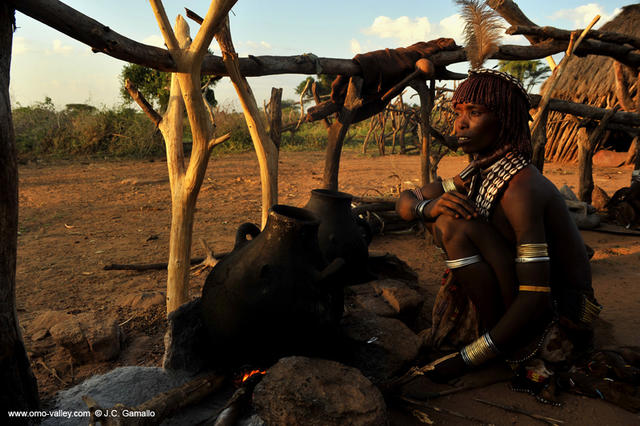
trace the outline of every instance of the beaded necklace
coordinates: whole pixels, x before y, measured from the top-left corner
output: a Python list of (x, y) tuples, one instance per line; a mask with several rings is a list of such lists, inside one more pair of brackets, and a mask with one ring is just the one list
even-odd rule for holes
[(495, 204), (504, 190), (506, 189), (506, 185), (515, 174), (530, 163), (519, 153), (511, 151), (495, 163), (486, 169), (481, 171), (479, 176), (477, 175), (472, 178), (470, 194), (475, 194), (474, 200), (476, 208), (482, 217), (489, 219)]

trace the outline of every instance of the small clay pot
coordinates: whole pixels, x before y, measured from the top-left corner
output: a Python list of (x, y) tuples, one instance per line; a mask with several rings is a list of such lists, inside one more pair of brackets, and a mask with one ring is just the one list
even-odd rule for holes
[(342, 272), (345, 286), (360, 283), (373, 279), (368, 270), (368, 245), (351, 209), (352, 195), (343, 192), (324, 189), (313, 189), (311, 193), (311, 198), (304, 207), (316, 215), (321, 220), (318, 232), (318, 241), (325, 260), (329, 262), (336, 258), (343, 258), (345, 262), (345, 267)]

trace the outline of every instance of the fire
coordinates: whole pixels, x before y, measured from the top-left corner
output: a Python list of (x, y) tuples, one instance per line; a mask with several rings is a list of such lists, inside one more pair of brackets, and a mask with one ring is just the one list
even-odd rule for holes
[(262, 375), (266, 374), (266, 371), (260, 370), (252, 370), (249, 372), (245, 372), (241, 380), (241, 383), (244, 383), (247, 379), (256, 374), (260, 374)]

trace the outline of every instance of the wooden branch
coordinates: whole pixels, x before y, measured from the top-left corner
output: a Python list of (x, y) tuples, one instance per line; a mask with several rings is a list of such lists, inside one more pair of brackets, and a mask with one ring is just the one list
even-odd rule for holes
[[(176, 64), (167, 50), (143, 44), (122, 36), (103, 24), (79, 12), (57, 0), (7, 0), (19, 11), (87, 45), (91, 46), (94, 52), (101, 52), (118, 59), (164, 71), (173, 72), (177, 71)], [(239, 59), (238, 64), (242, 76), (259, 76), (289, 73), (315, 75), (319, 65), (326, 74), (360, 75), (362, 71), (358, 65), (350, 59), (322, 58), (312, 58), (306, 55), (294, 56), (255, 56)], [(539, 59), (565, 50), (568, 42), (549, 40), (534, 46), (502, 46), (492, 59), (518, 60)], [(586, 40), (583, 46), (576, 53), (581, 55), (592, 54), (611, 56), (625, 64), (634, 67), (640, 66), (640, 54), (631, 52), (623, 55), (620, 51), (611, 52), (612, 44), (592, 44), (599, 40)], [(429, 58), (438, 68), (435, 79), (461, 79), (467, 77), (461, 74), (457, 77), (447, 72), (441, 67), (454, 63), (466, 61), (466, 56), (462, 48), (456, 51), (441, 52)], [(202, 66), (202, 74), (229, 75), (222, 58), (214, 55), (205, 55)]]
[(623, 67), (621, 63), (617, 61), (614, 61), (615, 88), (615, 92), (619, 102), (621, 104), (625, 111), (634, 111), (635, 107), (634, 103), (630, 96), (628, 87), (625, 80), (623, 72)]
[[(321, 103), (319, 94), (317, 92), (317, 85), (315, 81), (312, 85), (312, 94), (316, 105), (318, 105)], [(324, 126), (327, 130), (331, 126), (331, 122), (328, 117), (327, 118), (326, 116), (322, 118)]]
[[(536, 26), (520, 9), (512, 0), (488, 0), (487, 3), (490, 7), (500, 14), (506, 21), (512, 25), (520, 25), (534, 27)], [(525, 37), (532, 45), (541, 41), (536, 35), (525, 35)], [(552, 56), (547, 56), (546, 58), (551, 70), (555, 70), (556, 64)]]
[(363, 99), (360, 96), (363, 83), (363, 78), (356, 76), (350, 78), (344, 103), (337, 119), (328, 130), (328, 139), (325, 156), (325, 164), (323, 178), (323, 189), (338, 190), (338, 183), (339, 165), (343, 141), (345, 136), (358, 108), (362, 106)]
[(207, 52), (207, 50), (212, 41), (215, 34), (217, 33), (227, 17), (228, 13), (236, 2), (238, 0), (219, 0), (217, 1), (211, 1), (210, 5), (201, 27), (191, 45), (190, 49), (196, 56), (204, 56)]
[[(540, 101), (537, 114), (531, 127), (531, 133), (534, 134), (546, 131), (546, 126), (547, 110), (551, 95), (561, 76), (566, 68), (567, 63), (573, 58), (575, 51), (582, 42), (586, 34), (600, 18), (598, 14), (585, 30), (584, 29), (574, 44), (573, 39), (571, 39), (565, 55), (552, 74), (551, 80), (545, 92)], [(546, 142), (546, 138), (539, 137), (535, 140), (536, 144), (533, 147), (534, 152), (544, 152), (544, 145), (540, 145)], [(534, 164), (542, 173), (544, 165), (544, 155), (537, 157)]]
[(150, 0), (150, 3), (158, 24), (160, 30), (163, 36), (166, 45), (170, 51), (178, 50), (180, 47), (172, 28), (161, 0)]
[(270, 106), (268, 115), (269, 129), (269, 135), (278, 150), (279, 150), (281, 144), (282, 126), (282, 111), (281, 102), (283, 89), (272, 87), (269, 105)]
[(125, 82), (125, 87), (132, 98), (140, 107), (151, 120), (157, 128), (162, 120), (162, 116), (154, 110), (154, 109), (151, 105), (133, 83), (127, 78)]
[(259, 163), (262, 189), (262, 228), (266, 224), (269, 208), (278, 202), (278, 152), (277, 148), (269, 136), (264, 122), (256, 103), (255, 98), (247, 81), (240, 71), (238, 59), (232, 42), (228, 17), (215, 36), (223, 53), (224, 62), (233, 84), (240, 100), (244, 115), (254, 146)]
[(224, 135), (216, 138), (209, 141), (208, 146), (209, 150), (213, 149), (216, 146), (230, 139), (231, 137), (231, 133), (227, 133)]
[(215, 374), (209, 374), (192, 380), (180, 386), (158, 395), (134, 407), (127, 407), (121, 404), (116, 404), (112, 409), (118, 411), (117, 415), (101, 417), (96, 415), (97, 409), (104, 413), (111, 413), (111, 409), (106, 410), (97, 403), (94, 399), (87, 395), (81, 396), (91, 413), (90, 424), (100, 423), (105, 426), (113, 426), (125, 424), (121, 420), (128, 417), (123, 415), (124, 410), (139, 412), (154, 412), (151, 422), (148, 417), (129, 417), (126, 422), (127, 425), (160, 424), (164, 420), (185, 407), (199, 402), (222, 387), (225, 382), (225, 378)]
[[(548, 109), (555, 111), (593, 119), (601, 120), (608, 110), (606, 109), (559, 99), (551, 98), (548, 104)], [(640, 127), (640, 113), (632, 112), (624, 112), (618, 111), (611, 117), (610, 122), (629, 126), (635, 126)], [(541, 95), (530, 95), (532, 107), (537, 108), (541, 100)]]
[[(549, 26), (538, 27), (538, 26), (513, 25), (505, 31), (511, 35), (534, 35), (543, 38), (551, 38), (559, 40), (569, 40), (571, 35), (572, 31), (564, 30)], [(591, 29), (586, 35), (586, 39), (593, 39), (618, 45), (624, 44), (628, 44), (640, 50), (640, 38), (630, 35), (611, 32), (598, 31)]]
[(562, 420), (556, 419), (549, 417), (530, 412), (520, 408), (513, 406), (509, 406), (485, 400), (478, 398), (474, 398), (475, 401), (488, 405), (496, 407), (512, 412), (525, 415), (544, 422), (550, 425), (564, 424), (565, 422)]

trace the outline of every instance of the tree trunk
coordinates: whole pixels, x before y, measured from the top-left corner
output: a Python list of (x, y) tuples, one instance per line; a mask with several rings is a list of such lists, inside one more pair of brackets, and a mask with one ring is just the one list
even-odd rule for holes
[(579, 178), (578, 199), (587, 203), (591, 203), (592, 193), (594, 186), (593, 178), (592, 161), (593, 152), (590, 146), (588, 134), (585, 128), (581, 128), (578, 133), (578, 156)]
[(278, 200), (278, 148), (271, 139), (259, 111), (252, 91), (246, 79), (240, 72), (238, 56), (233, 45), (229, 25), (228, 16), (224, 23), (216, 34), (216, 38), (223, 54), (223, 60), (240, 101), (244, 115), (259, 163), (262, 192), (262, 228), (266, 225), (269, 210)]
[(328, 134), (328, 139), (325, 156), (325, 165), (323, 179), (323, 189), (338, 190), (338, 184), (339, 164), (343, 142), (349, 127), (354, 117), (356, 111), (362, 104), (362, 100), (360, 97), (363, 81), (361, 77), (353, 75), (350, 79), (344, 104), (337, 117), (329, 129)]
[(540, 173), (543, 173), (545, 154), (545, 149), (547, 141), (547, 135), (546, 135), (549, 110), (547, 107), (544, 110), (537, 112), (542, 115), (539, 120), (539, 125), (534, 128), (531, 136), (533, 153), (532, 156), (532, 163), (539, 169)]
[(172, 312), (188, 301), (188, 290), (190, 266), (190, 258), (194, 217), (195, 207), (195, 197), (191, 203), (183, 195), (179, 188), (172, 200), (172, 209), (169, 252), (169, 259), (167, 267), (167, 295), (166, 299), (167, 307), (167, 314)]
[(421, 185), (423, 186), (431, 182), (430, 160), (431, 138), (430, 116), (433, 108), (433, 90), (427, 87), (426, 81), (418, 80), (411, 86), (419, 93), (420, 103), (420, 129), (421, 151)]
[(30, 410), (37, 409), (39, 405), (37, 382), (32, 373), (19, 326), (15, 304), (15, 284), (17, 245), (18, 213), (18, 178), (16, 152), (9, 93), (9, 78), (13, 29), (15, 24), (13, 7), (4, 1), (0, 6), (0, 383), (2, 387), (0, 394), (0, 419), (8, 417), (8, 410)]

